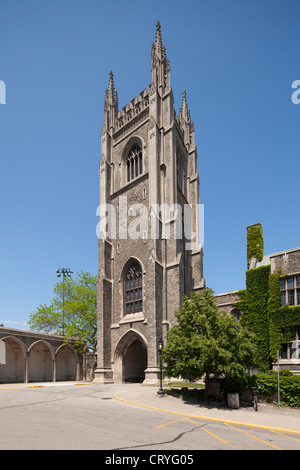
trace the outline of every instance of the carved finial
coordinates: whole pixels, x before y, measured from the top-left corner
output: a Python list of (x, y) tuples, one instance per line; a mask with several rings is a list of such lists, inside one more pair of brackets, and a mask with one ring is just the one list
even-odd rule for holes
[(110, 71), (109, 76), (109, 84), (108, 89), (105, 90), (105, 107), (106, 109), (108, 105), (116, 105), (118, 108), (118, 95), (116, 90), (115, 89), (114, 80), (114, 76), (112, 71)]
[(162, 43), (161, 28), (160, 22), (158, 21), (157, 20), (156, 27), (156, 33), (155, 42), (153, 42), (152, 47), (152, 54), (151, 52), (152, 60), (152, 68), (156, 65), (158, 60), (163, 62), (166, 58), (166, 50)]
[(113, 73), (114, 72), (110, 71), (109, 76), (109, 83), (108, 94), (110, 99), (113, 100), (114, 96), (114, 91), (115, 93), (114, 86), (114, 78)]
[(156, 46), (157, 52), (163, 51), (162, 50), (162, 43), (161, 30), (161, 26), (159, 21), (157, 21), (156, 26), (156, 42), (155, 40)]
[[(158, 88), (159, 86), (166, 87), (170, 86), (170, 65), (168, 60), (166, 56), (166, 49), (162, 42), (161, 27), (160, 23), (161, 22), (157, 21), (156, 26), (156, 32), (155, 41), (152, 45), (151, 57), (152, 61), (152, 79), (153, 77), (152, 83)], [(156, 70), (159, 68), (162, 68), (162, 73), (157, 74)]]
[(182, 102), (182, 106), (180, 108), (179, 115), (180, 119), (184, 119), (187, 123), (190, 122), (190, 109), (189, 111), (186, 95), (186, 90), (183, 90)]

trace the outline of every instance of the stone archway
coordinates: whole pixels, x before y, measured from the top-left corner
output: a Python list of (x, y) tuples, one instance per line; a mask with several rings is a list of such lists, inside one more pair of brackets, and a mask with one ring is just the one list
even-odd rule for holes
[(38, 382), (53, 381), (53, 373), (54, 355), (53, 351), (51, 347), (46, 341), (41, 340), (32, 344), (28, 350), (28, 358), (29, 362), (28, 371), (28, 382)]
[(143, 344), (136, 337), (130, 344), (126, 350), (124, 354), (124, 361), (123, 382), (142, 382), (145, 378), (145, 374), (144, 372), (147, 367), (147, 352)]
[(56, 381), (63, 381), (76, 380), (77, 362), (74, 350), (71, 345), (65, 344), (60, 347), (57, 351), (56, 356)]
[(0, 368), (0, 383), (15, 383), (24, 382), (25, 376), (25, 360), (26, 354), (25, 347), (21, 341), (13, 337), (13, 336), (3, 337), (2, 339), (5, 344), (6, 352), (6, 359), (5, 364), (2, 364)]
[(130, 330), (121, 338), (115, 351), (113, 368), (114, 378), (114, 382), (142, 382), (145, 378), (145, 371), (147, 367), (147, 345), (145, 339), (138, 333), (132, 330)]

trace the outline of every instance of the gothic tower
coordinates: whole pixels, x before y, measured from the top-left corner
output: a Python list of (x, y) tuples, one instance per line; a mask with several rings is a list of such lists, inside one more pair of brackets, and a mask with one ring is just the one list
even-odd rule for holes
[(197, 152), (194, 136), (194, 126), (191, 120), (185, 90), (178, 117), (174, 109), (173, 95), (170, 83), (170, 67), (162, 40), (159, 21), (156, 26), (156, 36), (152, 48), (152, 83), (120, 111), (112, 71), (109, 77), (109, 86), (105, 93), (104, 122), (101, 135), (100, 186), (100, 199), (98, 297), (98, 348), (95, 381), (103, 383), (127, 381), (157, 380), (159, 360), (157, 346), (159, 340), (166, 342), (168, 329), (175, 323), (174, 312), (179, 308), (184, 294), (189, 296), (192, 291), (199, 291), (204, 287), (202, 251), (199, 241), (199, 178), (197, 170)]

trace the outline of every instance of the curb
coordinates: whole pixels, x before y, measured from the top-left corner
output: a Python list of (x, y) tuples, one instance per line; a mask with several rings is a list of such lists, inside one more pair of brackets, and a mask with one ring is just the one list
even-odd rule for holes
[(236, 421), (210, 417), (191, 414), (187, 414), (185, 413), (167, 410), (151, 406), (138, 403), (124, 399), (119, 397), (115, 393), (114, 399), (130, 404), (161, 412), (182, 416), (187, 418), (191, 418), (222, 423), (236, 425), (247, 427), (267, 430), (274, 431), (283, 432), (300, 436), (300, 431), (277, 427), (257, 424)]
[[(36, 385), (22, 385), (10, 387), (2, 386), (4, 384), (0, 384), (0, 390), (14, 390), (32, 388), (44, 388), (49, 387), (62, 386), (67, 385), (64, 383), (50, 382), (45, 385), (40, 384)], [(91, 382), (78, 382), (74, 383), (67, 384), (68, 386), (91, 385)]]

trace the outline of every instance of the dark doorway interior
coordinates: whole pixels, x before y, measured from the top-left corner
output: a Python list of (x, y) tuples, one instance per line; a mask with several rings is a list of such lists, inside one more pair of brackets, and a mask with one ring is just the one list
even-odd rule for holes
[(128, 382), (142, 382), (145, 378), (145, 374), (144, 372), (147, 367), (147, 354), (146, 349), (142, 343), (138, 339), (134, 339), (129, 345), (126, 350), (124, 354), (124, 374), (123, 381)]

